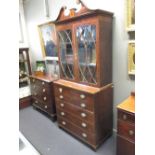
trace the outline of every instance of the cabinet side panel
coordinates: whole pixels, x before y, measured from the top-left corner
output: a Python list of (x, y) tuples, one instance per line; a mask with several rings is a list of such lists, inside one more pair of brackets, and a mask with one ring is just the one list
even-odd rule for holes
[(96, 134), (98, 143), (105, 140), (108, 137), (112, 134), (113, 118), (113, 88), (110, 86), (104, 90), (100, 91), (96, 96), (95, 99), (95, 111), (96, 127)]
[(101, 69), (100, 67), (101, 71), (100, 72), (101, 86), (103, 86), (112, 82), (112, 17), (104, 16), (106, 17), (101, 16), (99, 21), (100, 29), (99, 27), (100, 31), (100, 37), (99, 35), (100, 40), (100, 44), (99, 48), (100, 52), (100, 63)]

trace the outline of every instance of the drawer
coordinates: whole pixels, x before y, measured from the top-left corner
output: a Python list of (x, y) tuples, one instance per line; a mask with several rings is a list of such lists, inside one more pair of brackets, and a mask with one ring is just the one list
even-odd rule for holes
[(84, 121), (90, 122), (94, 122), (94, 113), (90, 112), (80, 108), (79, 107), (72, 104), (69, 104), (63, 101), (57, 100), (56, 98), (56, 108), (62, 110), (63, 110), (75, 116), (76, 117), (77, 117), (83, 120)]
[(118, 119), (121, 120), (132, 123), (134, 124), (135, 122), (135, 115), (131, 113), (125, 111), (119, 110), (118, 111)]
[[(58, 109), (57, 107), (57, 114), (59, 117), (63, 117), (64, 118), (71, 123), (75, 124), (77, 126), (87, 132), (94, 133), (95, 131), (95, 129), (94, 124), (87, 123), (87, 122), (83, 120), (78, 118), (71, 114), (67, 112), (62, 109)], [(91, 123), (93, 123), (92, 121)]]
[(49, 83), (48, 83), (44, 81), (33, 78), (30, 78), (31, 85), (34, 86), (45, 87), (49, 87)]
[(54, 88), (55, 96), (56, 98), (61, 100), (63, 101), (70, 102), (68, 103), (76, 105), (84, 109), (86, 109), (90, 111), (94, 111), (94, 96), (91, 94), (90, 94), (76, 90), (61, 86), (55, 85), (54, 84)]
[(43, 109), (41, 110), (48, 111), (50, 113), (55, 112), (54, 109), (53, 107), (52, 109), (52, 105), (48, 105), (44, 103), (37, 100), (38, 99), (33, 99), (33, 105), (37, 107), (38, 108)]
[(68, 121), (64, 118), (58, 116), (58, 122), (59, 126), (60, 126), (65, 129), (72, 134), (84, 141), (90, 143), (88, 144), (96, 145), (96, 142), (95, 135), (91, 133), (86, 132), (80, 128)]
[(33, 98), (36, 98), (42, 102), (47, 103), (45, 104), (50, 104), (52, 100), (50, 95), (48, 95), (44, 94), (46, 95), (42, 94), (34, 93), (32, 94)]
[(119, 135), (134, 142), (135, 140), (135, 128), (134, 124), (129, 123), (119, 120), (118, 119), (117, 125), (118, 123), (118, 128), (117, 126), (118, 131), (118, 135)]
[(135, 143), (129, 141), (117, 135), (117, 155), (135, 155)]
[(31, 85), (31, 90), (32, 92), (36, 92), (44, 94), (49, 94), (50, 95), (51, 94), (51, 90), (50, 87), (47, 87), (35, 85)]

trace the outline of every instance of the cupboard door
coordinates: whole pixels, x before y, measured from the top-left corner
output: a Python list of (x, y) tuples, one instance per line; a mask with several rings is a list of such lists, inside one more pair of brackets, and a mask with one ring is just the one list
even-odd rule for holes
[(97, 84), (97, 80), (96, 71), (97, 67), (96, 62), (96, 25), (90, 24), (86, 25), (81, 25), (76, 27), (76, 39), (77, 49), (78, 59), (79, 77), (79, 81), (81, 82), (93, 84)]
[(68, 29), (64, 30), (58, 31), (59, 45), (59, 49), (60, 65), (61, 77), (66, 79), (73, 80), (74, 80), (75, 76), (74, 75), (74, 62), (73, 49), (72, 32), (70, 29)]

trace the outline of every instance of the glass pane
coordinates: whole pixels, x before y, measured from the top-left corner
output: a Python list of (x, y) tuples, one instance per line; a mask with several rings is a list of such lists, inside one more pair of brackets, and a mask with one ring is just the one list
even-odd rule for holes
[(66, 78), (69, 79), (74, 79), (74, 73), (73, 58), (73, 54), (72, 41), (72, 37), (71, 30), (66, 30), (58, 32), (59, 39), (60, 45), (59, 43), (60, 53), (60, 63), (61, 75)]
[(85, 26), (81, 26), (77, 27), (76, 31), (76, 35), (78, 52), (79, 63), (80, 77), (80, 81), (85, 82), (96, 84), (96, 26), (94, 25), (83, 25)]

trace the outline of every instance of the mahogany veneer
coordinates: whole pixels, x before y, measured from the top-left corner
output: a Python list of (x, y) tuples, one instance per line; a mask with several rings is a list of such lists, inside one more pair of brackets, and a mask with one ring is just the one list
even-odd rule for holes
[(56, 101), (57, 116), (58, 120), (58, 125), (76, 137), (80, 139), (89, 145), (94, 149), (95, 149), (105, 140), (112, 134), (112, 115), (113, 117), (112, 111), (113, 89), (112, 83), (111, 85), (110, 83), (107, 87), (99, 88), (94, 88), (86, 85), (86, 89), (79, 89), (81, 85), (77, 83), (71, 82), (64, 83), (64, 80), (57, 80), (59, 81), (54, 81), (54, 89)]

